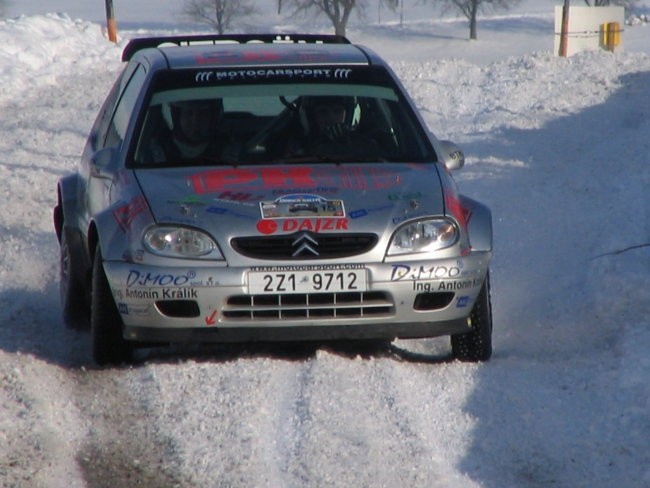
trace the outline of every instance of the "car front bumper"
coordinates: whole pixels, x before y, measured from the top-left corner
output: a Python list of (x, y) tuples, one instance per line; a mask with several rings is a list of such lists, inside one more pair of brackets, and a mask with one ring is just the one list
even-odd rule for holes
[(470, 331), (468, 317), (483, 284), (491, 256), (490, 252), (473, 252), (466, 257), (428, 261), (360, 264), (354, 266), (316, 265), (264, 267), (270, 273), (315, 272), (324, 274), (354, 269), (365, 274), (365, 286), (360, 290), (338, 290), (323, 292), (286, 292), (251, 293), (251, 272), (261, 268), (207, 267), (157, 267), (134, 263), (106, 261), (104, 265), (116, 304), (124, 323), (124, 337), (132, 341), (155, 342), (229, 342), (434, 337)]

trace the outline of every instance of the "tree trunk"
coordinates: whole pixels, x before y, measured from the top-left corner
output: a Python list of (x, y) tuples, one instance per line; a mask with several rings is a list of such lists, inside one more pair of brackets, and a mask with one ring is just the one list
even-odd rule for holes
[(472, 0), (470, 18), (470, 40), (477, 40), (477, 20), (478, 4), (478, 0)]

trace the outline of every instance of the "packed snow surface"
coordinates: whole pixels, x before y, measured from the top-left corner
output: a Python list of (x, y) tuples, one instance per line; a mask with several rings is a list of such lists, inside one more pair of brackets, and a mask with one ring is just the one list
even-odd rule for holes
[(0, 487), (445, 487), (616, 487), (650, 487), (650, 155), (650, 26), (627, 27), (621, 52), (593, 51), (562, 59), (552, 54), (553, 18), (550, 12), (493, 16), (479, 23), (479, 41), (467, 42), (467, 25), (459, 20), (376, 23), (350, 28), (348, 36), (385, 56), (408, 88), (430, 127), (439, 137), (456, 141), (466, 152), (467, 166), (455, 174), (460, 190), (492, 207), (496, 253), (493, 261), (494, 357), (485, 365), (450, 361), (448, 339), (397, 342), (384, 349), (338, 346), (167, 348), (142, 352), (133, 366), (99, 369), (91, 363), (89, 333), (67, 330), (62, 323), (58, 287), (58, 246), (51, 219), (57, 179), (73, 171), (98, 108), (120, 69), (120, 53), (128, 38), (147, 31), (121, 31), (117, 46), (107, 41), (101, 24), (60, 14), (24, 15), (0, 21), (0, 193), (5, 205), (0, 218)]

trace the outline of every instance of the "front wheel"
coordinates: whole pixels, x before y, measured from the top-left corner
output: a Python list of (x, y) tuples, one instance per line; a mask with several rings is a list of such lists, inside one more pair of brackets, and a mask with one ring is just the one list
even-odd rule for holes
[(453, 357), (462, 361), (471, 362), (475, 362), (486, 361), (490, 359), (492, 352), (492, 322), (489, 271), (470, 315), (471, 325), (472, 331), (451, 336), (452, 353)]
[(89, 309), (86, 299), (86, 291), (79, 279), (79, 275), (76, 269), (78, 265), (73, 256), (66, 235), (65, 229), (61, 232), (60, 251), (60, 294), (63, 318), (64, 322), (68, 328), (77, 329), (84, 329), (88, 327)]
[(100, 249), (98, 245), (94, 257), (93, 266), (91, 304), (91, 334), (93, 358), (98, 365), (128, 363), (132, 358), (132, 348), (130, 343), (123, 338), (122, 331), (122, 320), (115, 303), (104, 269)]

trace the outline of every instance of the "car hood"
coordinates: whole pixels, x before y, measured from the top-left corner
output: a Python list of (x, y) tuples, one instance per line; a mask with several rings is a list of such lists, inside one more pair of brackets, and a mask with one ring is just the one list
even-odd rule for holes
[(219, 168), (180, 168), (135, 170), (135, 174), (157, 223), (177, 223), (199, 227), (208, 231), (222, 244), (233, 237), (285, 234), (301, 231), (320, 233), (336, 232), (363, 233), (374, 233), (381, 239), (402, 223), (413, 218), (428, 215), (443, 215), (444, 201), (437, 164), (381, 163), (383, 164), (324, 164), (301, 166), (243, 166)]

